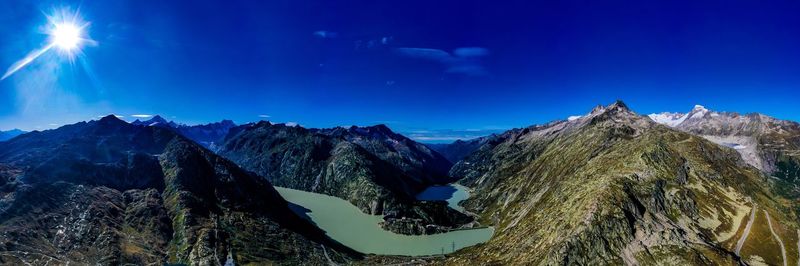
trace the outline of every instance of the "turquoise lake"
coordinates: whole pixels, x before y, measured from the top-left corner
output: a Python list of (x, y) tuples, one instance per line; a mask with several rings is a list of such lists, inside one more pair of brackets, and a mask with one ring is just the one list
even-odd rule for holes
[[(365, 214), (352, 204), (342, 199), (326, 195), (280, 187), (276, 187), (279, 193), (288, 201), (307, 209), (306, 215), (332, 238), (349, 247), (360, 252), (369, 254), (419, 256), (449, 253), (459, 249), (488, 241), (492, 235), (494, 230), (492, 227), (454, 231), (440, 234), (415, 236), (398, 234), (382, 229), (379, 224), (383, 216)], [(441, 196), (444, 189), (439, 189), (438, 194), (431, 192), (431, 195), (437, 195)], [(451, 195), (469, 196), (454, 191)]]

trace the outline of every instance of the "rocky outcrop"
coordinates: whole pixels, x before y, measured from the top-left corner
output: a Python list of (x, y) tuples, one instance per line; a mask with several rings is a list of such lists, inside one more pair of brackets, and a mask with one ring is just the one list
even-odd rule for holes
[(384, 221), (380, 223), (382, 228), (397, 233), (411, 235), (433, 234), (446, 232), (461, 228), (470, 224), (474, 219), (469, 215), (450, 209), (446, 202), (442, 201), (420, 201), (414, 203), (411, 207), (395, 209), (389, 212), (384, 215)]

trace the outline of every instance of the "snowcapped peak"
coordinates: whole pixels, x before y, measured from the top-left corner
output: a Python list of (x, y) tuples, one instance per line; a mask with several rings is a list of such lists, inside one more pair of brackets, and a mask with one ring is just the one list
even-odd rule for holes
[(695, 105), (691, 112), (690, 111), (688, 119), (697, 118), (701, 118), (705, 116), (706, 114), (710, 112), (710, 111), (703, 106), (701, 105)]
[(688, 114), (675, 113), (663, 112), (665, 113), (651, 114), (647, 116), (657, 123), (666, 125), (671, 127), (675, 127), (683, 122), (688, 118)]
[(720, 116), (719, 114), (711, 111), (706, 108), (702, 105), (695, 105), (691, 111), (687, 113), (671, 113), (667, 112), (661, 113), (656, 113), (648, 115), (649, 118), (658, 123), (666, 125), (671, 127), (675, 127), (679, 125), (685, 121), (689, 119), (700, 119), (708, 115), (712, 117)]

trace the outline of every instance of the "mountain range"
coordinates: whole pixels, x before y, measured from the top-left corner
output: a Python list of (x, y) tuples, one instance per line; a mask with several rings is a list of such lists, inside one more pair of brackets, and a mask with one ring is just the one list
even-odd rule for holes
[[(587, 114), (449, 144), (420, 144), (382, 125), (317, 129), (262, 121), (237, 126), (230, 120), (195, 127), (168, 121), (160, 117), (128, 123), (111, 116), (50, 130), (30, 132), (0, 143), (0, 264), (83, 263), (118, 264), (184, 263), (189, 264), (324, 264), (567, 265), (792, 265), (800, 262), (800, 227), (798, 223), (800, 191), (800, 124), (762, 115), (712, 111), (698, 105), (687, 113), (637, 114), (620, 100), (606, 106), (598, 105)], [(487, 242), (440, 256), (420, 258), (361, 254), (335, 241), (277, 193), (272, 185), (334, 196), (346, 200), (365, 214), (381, 215), (379, 226), (394, 233), (409, 235), (433, 234), (490, 225), (495, 232)], [(469, 198), (460, 204), (465, 211), (455, 211), (443, 201), (419, 201), (415, 196), (429, 187), (456, 182), (468, 189)]]
[(197, 125), (187, 125), (175, 123), (174, 121), (169, 121), (158, 115), (157, 115), (146, 121), (135, 120), (130, 124), (146, 126), (155, 126), (173, 130), (182, 135), (193, 140), (207, 148), (214, 150), (218, 148), (217, 143), (223, 139), (230, 129), (237, 125), (231, 120), (223, 120), (219, 122)]
[(465, 206), (479, 214), (482, 221), (497, 226), (496, 233), (485, 245), (468, 248), (447, 259), (447, 263), (458, 264), (481, 261), (491, 264), (554, 264), (701, 265), (759, 264), (794, 265), (798, 257), (798, 231), (795, 201), (777, 194), (770, 179), (744, 161), (734, 149), (716, 144), (704, 138), (668, 127), (633, 112), (621, 101), (608, 106), (598, 106), (585, 116), (505, 132), (456, 164), (450, 172), (462, 184), (475, 190)]
[(0, 237), (0, 264), (84, 264), (152, 264), (175, 263), (218, 265), (231, 261), (242, 264), (254, 263), (323, 264), (333, 261), (343, 262), (360, 257), (358, 253), (330, 239), (312, 223), (295, 214), (288, 204), (266, 180), (248, 172), (175, 132), (160, 127), (129, 124), (111, 115), (97, 121), (83, 122), (51, 130), (26, 134), (0, 144), (0, 196), (0, 227), (3, 233)]
[(747, 163), (769, 175), (776, 178), (782, 183), (781, 192), (796, 198), (800, 195), (800, 123), (782, 120), (756, 113), (746, 114), (741, 114), (733, 112), (721, 112), (711, 111), (697, 104), (689, 113), (665, 113), (648, 115), (656, 122), (667, 125), (676, 129), (703, 137), (715, 143), (735, 149)]

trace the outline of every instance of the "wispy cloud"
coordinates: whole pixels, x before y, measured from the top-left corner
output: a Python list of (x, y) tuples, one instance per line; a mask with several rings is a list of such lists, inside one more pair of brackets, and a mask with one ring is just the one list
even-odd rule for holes
[(263, 118), (269, 118), (272, 116), (264, 114), (260, 114), (259, 116), (258, 114), (258, 117)]
[(480, 47), (464, 47), (455, 49), (452, 54), (440, 49), (426, 48), (406, 48), (396, 48), (396, 52), (403, 56), (436, 62), (441, 64), (445, 67), (445, 71), (449, 73), (453, 73), (471, 75), (475, 76), (486, 75), (487, 73), (485, 69), (480, 63), (479, 59), (488, 55), (489, 53), (488, 49)]
[(325, 39), (329, 39), (338, 37), (338, 33), (336, 32), (329, 31), (323, 30), (319, 30), (314, 32), (313, 31), (313, 35), (319, 38)]
[(131, 115), (131, 117), (138, 118), (149, 118), (153, 117), (153, 115), (145, 114), (135, 114)]

